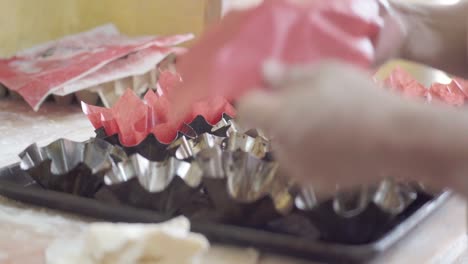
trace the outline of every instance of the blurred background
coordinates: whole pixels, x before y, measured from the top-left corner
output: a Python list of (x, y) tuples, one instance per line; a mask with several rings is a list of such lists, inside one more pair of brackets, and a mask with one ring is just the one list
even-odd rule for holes
[[(46, 41), (55, 39), (68, 34), (80, 32), (112, 21), (124, 33), (130, 35), (143, 35), (147, 34), (158, 35), (193, 32), (198, 35), (210, 24), (218, 20), (228, 10), (236, 8), (245, 8), (259, 3), (263, 0), (13, 0), (0, 0), (0, 9), (3, 13), (0, 17), (0, 56), (9, 56), (20, 50)], [(386, 76), (395, 65), (399, 65), (411, 72), (414, 76), (426, 85), (435, 81), (446, 83), (449, 79), (445, 73), (401, 61), (396, 61), (382, 67), (379, 73), (380, 78)], [(452, 4), (461, 0), (397, 0), (426, 4)]]

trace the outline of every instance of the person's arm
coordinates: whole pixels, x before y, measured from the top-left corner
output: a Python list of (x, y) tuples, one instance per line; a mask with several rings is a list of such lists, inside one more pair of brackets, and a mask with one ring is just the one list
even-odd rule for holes
[(389, 163), (396, 165), (396, 175), (398, 175), (398, 168), (402, 169), (401, 173), (408, 178), (430, 184), (438, 188), (448, 187), (468, 196), (468, 155), (468, 139), (465, 135), (468, 131), (468, 113), (462, 109), (434, 104), (420, 104), (407, 101), (395, 107), (391, 118), (393, 125), (390, 133), (386, 134), (389, 138), (386, 144), (391, 144), (390, 151), (391, 155), (388, 159)]
[(468, 77), (468, 47), (467, 43), (468, 9), (468, 1), (463, 0), (458, 3), (449, 5), (438, 5), (418, 4), (410, 3), (399, 0), (393, 0), (390, 4), (402, 20), (406, 31), (406, 36), (402, 47), (399, 54), (401, 58), (429, 65), (455, 75), (462, 77)]
[(276, 90), (268, 92), (257, 92), (246, 97), (240, 103), (239, 112), (240, 120), (264, 129), (274, 137), (273, 146), (277, 158), (284, 170), (294, 177), (302, 179), (311, 183), (322, 192), (328, 193), (334, 189), (337, 183), (344, 187), (375, 182), (386, 176), (401, 177), (432, 184), (436, 187), (450, 187), (468, 196), (468, 113), (458, 109), (433, 103), (429, 105), (404, 99), (376, 86), (370, 79), (368, 75), (350, 66), (338, 63), (327, 63), (320, 66), (292, 68), (285, 69), (270, 67), (266, 72), (266, 78)]

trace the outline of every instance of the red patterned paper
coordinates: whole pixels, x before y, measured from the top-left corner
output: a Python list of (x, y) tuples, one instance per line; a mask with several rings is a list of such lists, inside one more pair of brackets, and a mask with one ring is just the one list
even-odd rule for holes
[[(152, 70), (160, 63), (171, 54), (179, 54), (185, 50), (185, 48), (177, 47), (167, 47), (151, 46), (151, 47), (134, 52), (126, 56), (110, 62), (98, 70), (70, 83), (68, 83), (53, 91), (53, 94), (63, 96), (74, 93), (81, 90), (90, 88), (127, 77), (142, 75)], [(191, 39), (191, 34), (186, 35), (186, 40)], [(143, 89), (145, 91), (150, 87), (147, 87)]]
[(0, 60), (0, 82), (10, 89), (17, 92), (37, 111), (41, 103), (49, 94), (65, 85), (94, 72), (108, 63), (136, 51), (144, 49), (152, 46), (167, 47), (177, 44), (186, 40), (187, 36), (153, 37), (146, 37), (132, 38), (121, 35), (115, 27), (109, 25), (96, 28), (90, 31), (66, 37), (22, 52), (11, 58)]

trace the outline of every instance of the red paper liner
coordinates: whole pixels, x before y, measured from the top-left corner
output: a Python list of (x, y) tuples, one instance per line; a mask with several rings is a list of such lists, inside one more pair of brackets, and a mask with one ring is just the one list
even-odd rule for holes
[[(380, 13), (379, 1), (369, 0), (354, 0), (308, 1), (308, 3), (298, 4), (288, 0), (277, 0), (275, 1), (264, 1), (256, 8), (229, 13), (219, 24), (210, 30), (185, 54), (179, 58), (177, 67), (190, 89), (186, 91), (176, 91), (175, 101), (190, 105), (198, 99), (215, 94), (225, 97), (229, 100), (236, 99), (252, 89), (257, 89), (264, 86), (262, 71), (264, 63), (269, 60), (275, 60), (288, 65), (309, 64), (326, 59), (339, 59), (367, 69), (374, 60), (374, 51), (373, 44), (379, 33), (383, 20)], [(362, 5), (366, 5), (366, 12), (359, 11)]]
[(140, 144), (149, 134), (153, 134), (159, 142), (167, 144), (175, 140), (178, 133), (186, 123), (191, 123), (198, 116), (202, 116), (209, 124), (213, 125), (220, 121), (225, 113), (229, 116), (235, 116), (235, 112), (234, 108), (225, 98), (219, 97), (214, 97), (199, 101), (192, 105), (191, 110), (187, 113), (183, 119), (174, 119), (170, 113), (178, 108), (170, 102), (168, 98), (169, 94), (175, 89), (180, 89), (182, 83), (180, 78), (177, 74), (165, 71), (160, 74), (164, 77), (159, 84), (160, 88), (157, 94), (149, 90), (142, 101), (132, 90), (128, 89), (115, 105), (111, 108), (106, 108), (94, 106), (82, 103), (83, 110), (92, 124), (96, 129), (103, 128), (108, 136), (118, 135), (121, 145), (130, 147)]
[(407, 98), (424, 98), (428, 95), (428, 90), (421, 84), (413, 78), (410, 74), (405, 71), (400, 67), (396, 67), (391, 73), (388, 78), (384, 81), (384, 85), (391, 90), (400, 93)]
[(464, 104), (466, 97), (466, 96), (460, 88), (456, 82), (453, 81), (448, 84), (445, 84), (435, 83), (431, 86), (429, 91), (432, 99), (435, 99), (441, 101), (450, 105), (459, 106), (465, 105)]
[[(114, 145), (121, 146), (128, 156), (135, 154), (139, 154), (151, 161), (163, 161), (174, 152), (170, 152), (178, 149), (170, 149), (171, 144), (183, 137), (187, 139), (192, 139), (205, 133), (209, 133), (215, 136), (222, 137), (227, 137), (230, 126), (229, 124), (224, 127), (213, 131), (214, 126), (209, 123), (203, 116), (197, 116), (191, 123), (183, 125), (181, 130), (178, 131), (176, 139), (172, 142), (168, 144), (160, 141), (156, 138), (154, 134), (150, 134), (136, 146), (124, 146), (120, 140), (118, 134), (114, 134), (110, 136), (106, 134), (104, 128), (95, 129), (96, 137), (104, 140)], [(228, 121), (232, 119), (231, 117), (224, 113), (222, 119)]]
[(419, 98), (429, 102), (436, 100), (449, 105), (458, 106), (463, 106), (468, 95), (467, 81), (460, 78), (455, 78), (448, 84), (434, 83), (428, 88), (425, 87), (415, 79), (407, 72), (400, 67), (396, 67), (387, 78), (384, 82), (384, 85), (389, 89), (402, 95), (406, 98)]

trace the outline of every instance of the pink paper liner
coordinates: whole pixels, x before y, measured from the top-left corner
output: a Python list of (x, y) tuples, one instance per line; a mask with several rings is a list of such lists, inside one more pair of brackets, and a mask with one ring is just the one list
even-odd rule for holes
[(175, 108), (167, 98), (167, 94), (183, 84), (177, 74), (169, 72), (162, 72), (163, 80), (159, 85), (166, 94), (163, 91), (160, 96), (151, 90), (148, 91), (142, 100), (129, 88), (112, 108), (107, 108), (94, 106), (82, 103), (83, 111), (96, 129), (102, 127), (109, 136), (116, 134), (118, 135), (121, 143), (125, 146), (133, 146), (137, 145), (145, 139), (151, 133), (162, 143), (171, 143), (176, 137), (178, 132), (185, 123), (190, 123), (195, 117), (200, 115), (204, 117), (209, 123), (213, 125), (219, 121), (224, 113), (235, 117), (235, 109), (225, 98), (219, 97), (213, 97), (194, 103), (190, 112), (187, 113), (184, 119), (172, 119), (171, 110)]
[(425, 100), (430, 103), (432, 99), (454, 106), (463, 106), (468, 96), (468, 81), (459, 78), (455, 78), (448, 84), (434, 83), (428, 88), (425, 87), (415, 79), (407, 72), (400, 67), (396, 67), (387, 78), (384, 82), (384, 85), (391, 90), (399, 93), (408, 98), (420, 98)]

